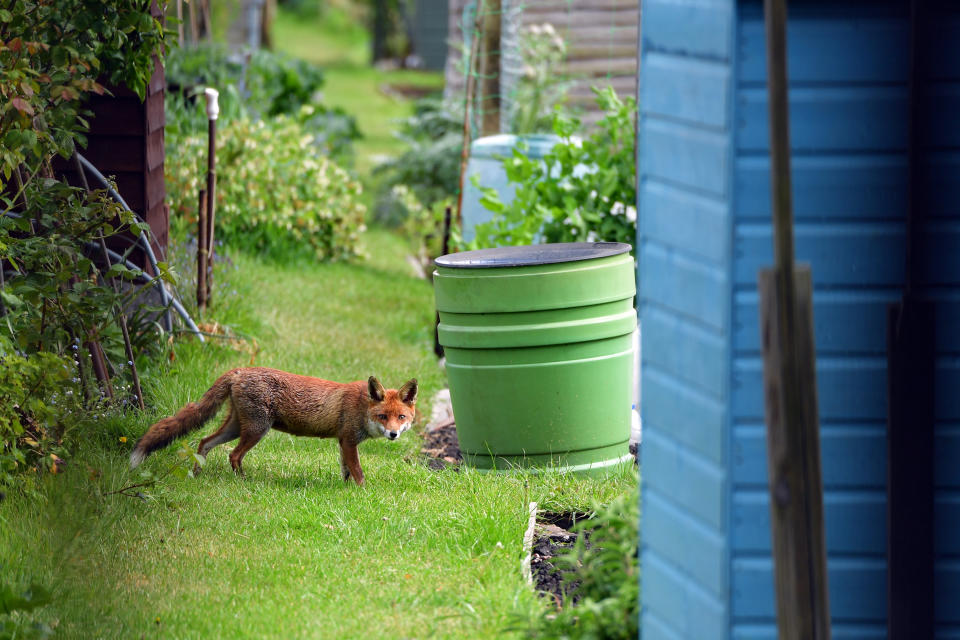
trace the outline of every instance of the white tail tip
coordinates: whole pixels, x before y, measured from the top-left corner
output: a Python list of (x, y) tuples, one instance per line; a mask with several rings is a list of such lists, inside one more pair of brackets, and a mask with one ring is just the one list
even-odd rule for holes
[(131, 469), (135, 468), (142, 463), (146, 456), (147, 455), (138, 449), (134, 449), (130, 455), (130, 467)]

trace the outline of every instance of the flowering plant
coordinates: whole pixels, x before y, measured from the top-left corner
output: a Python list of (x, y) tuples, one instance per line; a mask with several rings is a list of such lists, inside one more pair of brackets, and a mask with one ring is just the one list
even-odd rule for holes
[[(360, 256), (359, 239), (363, 231), (366, 209), (361, 200), (362, 185), (325, 154), (312, 133), (304, 129), (298, 114), (256, 121), (243, 118), (230, 122), (218, 133), (215, 238), (233, 246), (255, 250), (287, 252), (306, 246), (321, 260), (342, 260)], [(198, 191), (205, 186), (207, 139), (202, 133), (168, 137), (168, 152), (165, 166), (171, 211), (171, 227), (182, 237), (196, 229), (197, 221)]]
[(520, 52), (523, 65), (512, 100), (512, 132), (519, 134), (549, 132), (551, 128), (553, 111), (565, 98), (569, 83), (564, 77), (562, 66), (567, 54), (567, 44), (550, 23), (529, 25), (521, 31)]

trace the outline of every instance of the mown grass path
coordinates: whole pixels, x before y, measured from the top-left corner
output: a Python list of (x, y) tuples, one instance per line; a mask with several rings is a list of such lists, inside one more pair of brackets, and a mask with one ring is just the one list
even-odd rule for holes
[[(125, 465), (133, 441), (154, 420), (197, 398), (226, 368), (250, 364), (250, 354), (226, 344), (176, 343), (174, 359), (144, 372), (153, 406), (147, 415), (111, 416), (86, 430), (93, 435), (63, 474), (42, 481), (39, 497), (10, 496), (0, 504), (0, 571), (17, 586), (37, 582), (55, 590), (55, 603), (37, 611), (36, 619), (55, 623), (58, 638), (500, 638), (517, 617), (542, 615), (544, 609), (520, 575), (522, 538), (530, 499), (557, 509), (586, 507), (592, 499), (609, 500), (637, 479), (631, 467), (602, 480), (569, 477), (496, 475), (431, 471), (416, 459), (420, 439), (410, 432), (396, 442), (372, 441), (359, 447), (368, 485), (362, 489), (340, 481), (336, 442), (270, 433), (245, 459), (246, 480), (233, 476), (226, 459), (230, 444), (213, 451), (198, 479), (170, 477), (149, 490), (147, 500), (104, 494), (139, 480)], [(415, 375), (421, 382), (422, 409), (445, 380), (431, 353), (432, 293), (429, 284), (413, 277), (403, 259), (404, 243), (386, 232), (368, 233), (369, 260), (355, 265), (280, 265), (241, 255), (234, 257), (236, 268), (217, 277), (231, 281), (210, 316), (256, 338), (260, 347), (255, 363), (336, 380), (362, 379), (373, 372), (392, 387)], [(177, 444), (148, 458), (143, 466), (158, 473), (177, 462)], [(192, 448), (212, 424), (186, 438)]]

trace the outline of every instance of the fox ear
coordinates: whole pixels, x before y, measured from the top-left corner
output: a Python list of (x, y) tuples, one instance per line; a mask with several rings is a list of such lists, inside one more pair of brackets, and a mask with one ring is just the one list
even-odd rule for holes
[(375, 376), (370, 376), (368, 380), (368, 390), (371, 400), (378, 402), (382, 402), (385, 397), (385, 393), (384, 388)]
[(418, 383), (416, 379), (411, 379), (404, 384), (398, 391), (402, 401), (406, 404), (411, 405), (416, 401), (418, 390)]

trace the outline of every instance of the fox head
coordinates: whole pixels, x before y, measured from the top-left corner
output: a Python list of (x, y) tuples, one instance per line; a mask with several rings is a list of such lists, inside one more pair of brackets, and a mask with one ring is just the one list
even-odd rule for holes
[(375, 376), (370, 376), (368, 383), (369, 406), (367, 413), (367, 431), (371, 437), (384, 436), (391, 440), (397, 439), (401, 433), (410, 428), (415, 414), (415, 405), (418, 389), (417, 379), (408, 380), (399, 390), (391, 389), (385, 389)]

